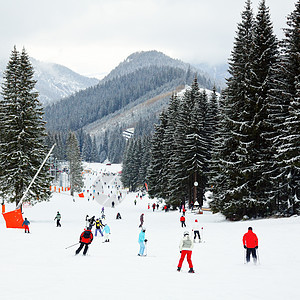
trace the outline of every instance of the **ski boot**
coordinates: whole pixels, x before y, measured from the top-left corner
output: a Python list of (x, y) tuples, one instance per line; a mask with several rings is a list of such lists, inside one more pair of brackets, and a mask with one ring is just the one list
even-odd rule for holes
[(187, 272), (190, 273), (194, 273), (196, 272), (192, 269), (194, 268), (189, 268), (191, 269)]
[(179, 268), (178, 266), (177, 271), (180, 272), (181, 270), (180, 266)]

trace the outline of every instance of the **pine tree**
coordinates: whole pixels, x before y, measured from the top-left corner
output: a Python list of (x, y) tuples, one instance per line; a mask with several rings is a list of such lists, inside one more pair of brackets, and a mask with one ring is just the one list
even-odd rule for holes
[(99, 157), (97, 149), (96, 137), (94, 135), (92, 143), (91, 156), (91, 161), (94, 162), (99, 162)]
[[(0, 186), (2, 186), (3, 193), (8, 201), (18, 203), (47, 154), (45, 143), (46, 132), (45, 131), (45, 123), (43, 120), (43, 110), (38, 98), (38, 94), (34, 89), (36, 82), (33, 78), (33, 68), (24, 48), (21, 54), (14, 48), (4, 74), (4, 82), (2, 87), (1, 114), (1, 148), (0, 159), (2, 167), (0, 179)], [(48, 200), (50, 196), (50, 187), (51, 178), (48, 172), (49, 166), (46, 164), (40, 172), (30, 190), (25, 200), (34, 204), (35, 202)]]
[(153, 197), (163, 198), (167, 198), (166, 188), (167, 186), (166, 178), (162, 174), (164, 167), (166, 163), (164, 155), (164, 150), (163, 145), (164, 137), (167, 121), (166, 113), (163, 111), (160, 116), (160, 124), (155, 127), (155, 132), (152, 137), (151, 142), (150, 159), (150, 163), (147, 172), (147, 176), (148, 192), (150, 197), (155, 198)]
[(300, 198), (299, 184), (300, 185), (300, 170), (299, 142), (300, 138), (299, 134), (300, 130), (299, 102), (300, 40), (299, 34), (300, 20), (300, 2), (298, 1), (295, 6), (295, 10), (288, 16), (287, 21), (288, 28), (284, 28), (285, 37), (281, 43), (281, 51), (280, 56), (273, 70), (273, 75), (272, 88), (269, 94), (269, 105), (268, 109), (269, 115), (269, 121), (275, 132), (271, 139), (273, 150), (276, 154), (272, 171), (271, 178), (274, 184), (271, 195), (277, 213), (283, 215), (300, 214), (299, 202), (296, 200)]
[(79, 192), (81, 191), (83, 187), (83, 183), (82, 172), (83, 170), (78, 141), (74, 132), (70, 132), (68, 137), (67, 144), (67, 158), (69, 162), (69, 166), (70, 186), (70, 192), (73, 197), (74, 193), (75, 192)]

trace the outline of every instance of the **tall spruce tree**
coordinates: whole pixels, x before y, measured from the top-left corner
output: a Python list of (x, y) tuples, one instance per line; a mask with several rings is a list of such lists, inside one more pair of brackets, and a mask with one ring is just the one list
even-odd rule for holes
[(270, 101), (268, 109), (269, 111), (269, 122), (274, 129), (275, 133), (271, 138), (273, 148), (276, 153), (276, 158), (273, 165), (271, 178), (274, 183), (271, 195), (277, 213), (283, 215), (300, 214), (299, 200), (300, 194), (300, 158), (299, 154), (300, 142), (300, 109), (299, 105), (300, 59), (300, 38), (299, 34), (300, 22), (300, 0), (295, 4), (295, 9), (287, 18), (287, 23), (288, 27), (284, 29), (285, 36), (283, 40), (280, 44), (281, 48), (280, 56), (273, 70), (273, 75), (272, 88), (269, 94)]
[(73, 197), (74, 193), (75, 192), (81, 192), (82, 189), (84, 184), (83, 183), (82, 172), (83, 170), (78, 141), (74, 132), (70, 132), (68, 137), (67, 144), (67, 158), (69, 162), (69, 166), (70, 186), (70, 192)]
[[(15, 46), (4, 73), (4, 82), (2, 86), (1, 113), (0, 112), (1, 120), (0, 132), (1, 144), (0, 161), (2, 166), (0, 175), (0, 186), (3, 194), (8, 201), (18, 204), (23, 195), (47, 154), (45, 143), (46, 132), (45, 131), (45, 123), (43, 120), (43, 109), (38, 99), (38, 93), (34, 90), (36, 82), (33, 78), (34, 71), (25, 49), (23, 49), (20, 55)], [(32, 186), (25, 200), (31, 203), (48, 200), (50, 196), (50, 192), (49, 188), (51, 180), (50, 174), (48, 172), (49, 168), (46, 164), (42, 169)]]
[(226, 177), (227, 191), (215, 196), (219, 197), (218, 204), (225, 215), (231, 219), (240, 219), (244, 214), (253, 217), (270, 215), (272, 211), (269, 194), (272, 184), (270, 180), (270, 169), (274, 155), (270, 146), (269, 136), (272, 130), (266, 121), (268, 117), (268, 95), (271, 85), (271, 70), (275, 63), (278, 55), (278, 43), (273, 31), (268, 8), (265, 5), (265, 1), (261, 1), (256, 18), (253, 20), (250, 1), (246, 1), (246, 10), (242, 15), (243, 21), (238, 27), (238, 31), (229, 71), (231, 75), (228, 81), (228, 86), (225, 93), (227, 98), (225, 111), (227, 123), (225, 125), (231, 132), (224, 143), (231, 147), (231, 153), (226, 148), (221, 154), (220, 158)]

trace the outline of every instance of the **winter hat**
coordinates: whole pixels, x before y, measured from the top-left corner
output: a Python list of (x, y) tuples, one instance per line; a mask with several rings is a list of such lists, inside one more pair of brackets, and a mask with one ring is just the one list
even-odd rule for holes
[(184, 232), (184, 236), (189, 235), (189, 233), (190, 232), (186, 231)]
[(252, 227), (247, 227), (249, 228), (247, 229), (252, 231)]

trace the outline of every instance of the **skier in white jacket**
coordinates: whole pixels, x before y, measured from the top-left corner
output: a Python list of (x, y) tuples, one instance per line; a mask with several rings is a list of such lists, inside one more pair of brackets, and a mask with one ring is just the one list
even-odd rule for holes
[(200, 231), (200, 227), (197, 219), (195, 219), (195, 220), (192, 231), (194, 232), (194, 242), (196, 242), (196, 238), (198, 237), (199, 239), (199, 243), (201, 242)]
[(178, 265), (177, 271), (180, 271), (184, 260), (185, 256), (187, 256), (187, 260), (190, 268), (189, 273), (194, 273), (193, 266), (191, 259), (192, 251), (194, 244), (192, 239), (190, 238), (189, 233), (190, 232), (186, 231), (185, 230), (183, 239), (180, 242), (179, 248), (180, 250), (181, 256)]

